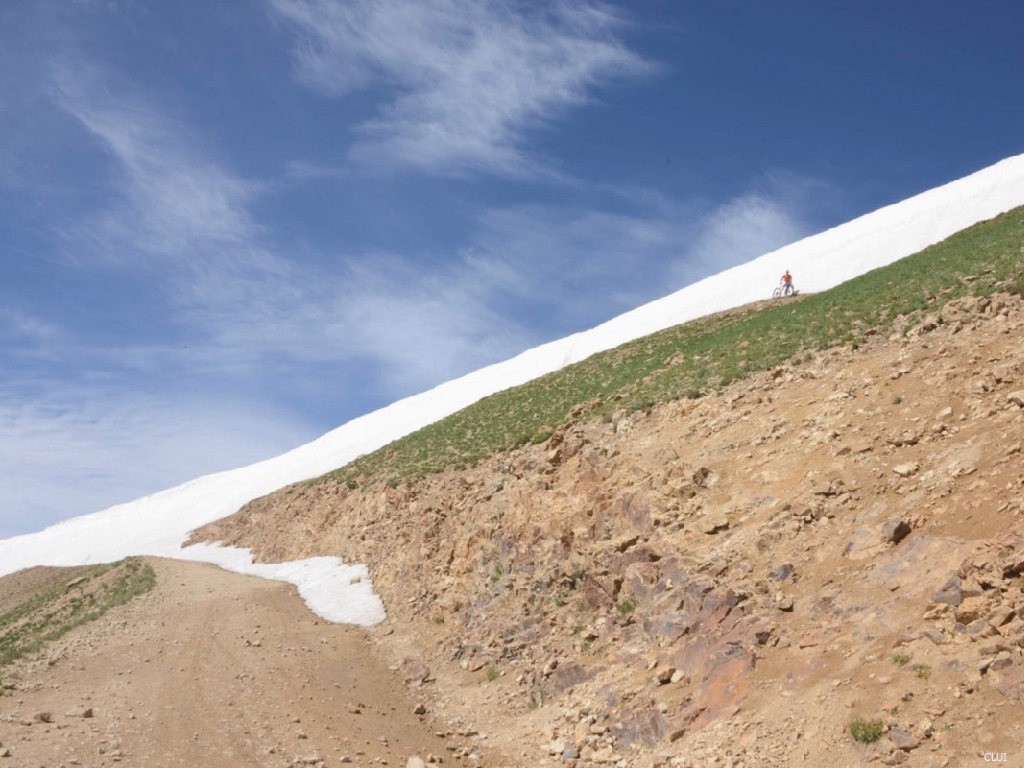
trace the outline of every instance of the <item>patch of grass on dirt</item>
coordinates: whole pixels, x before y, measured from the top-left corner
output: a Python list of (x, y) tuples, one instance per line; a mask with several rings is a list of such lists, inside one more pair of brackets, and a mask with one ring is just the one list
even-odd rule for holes
[(884, 730), (884, 726), (881, 720), (876, 719), (872, 720), (868, 720), (864, 718), (858, 717), (852, 720), (849, 725), (849, 729), (852, 737), (856, 742), (867, 744), (876, 742), (881, 736)]
[(73, 571), (74, 577), (46, 586), (15, 607), (0, 615), (0, 668), (21, 657), (39, 650), (47, 643), (59, 638), (72, 629), (99, 618), (110, 609), (152, 589), (155, 584), (155, 575), (151, 566), (136, 558), (128, 558), (117, 563), (94, 566)]
[(968, 295), (986, 296), (998, 290), (1024, 294), (1024, 269), (1020, 253), (1024, 242), (1024, 210), (1024, 206), (961, 232), (917, 254), (868, 273), (822, 293), (769, 304), (766, 308), (732, 310), (668, 329), (609, 350), (528, 383), (485, 398), (458, 412), (360, 458), (324, 477), (352, 486), (385, 481), (392, 485), (451, 468), (473, 467), (491, 455), (531, 442), (543, 442), (557, 426), (573, 418), (570, 413), (587, 403), (588, 416), (608, 420), (615, 411), (644, 415), (660, 403), (685, 398), (697, 398), (748, 375), (784, 364), (806, 362), (816, 351), (838, 346), (857, 348), (873, 333), (887, 334), (919, 324), (926, 314), (941, 317), (942, 308), (950, 301)]

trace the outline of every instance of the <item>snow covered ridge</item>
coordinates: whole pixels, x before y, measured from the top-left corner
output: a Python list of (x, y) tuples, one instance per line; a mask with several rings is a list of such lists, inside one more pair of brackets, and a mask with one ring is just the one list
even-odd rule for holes
[(881, 209), (685, 287), (674, 294), (632, 310), (590, 330), (531, 349), (507, 361), (484, 368), (351, 421), (312, 442), (274, 458), (242, 468), (210, 475), (140, 499), (57, 524), (39, 532), (0, 541), (0, 576), (34, 565), (75, 565), (113, 561), (129, 555), (152, 555), (216, 563), (230, 570), (294, 583), (312, 610), (328, 620), (369, 626), (386, 616), (364, 566), (343, 565), (337, 558), (315, 558), (276, 565), (254, 564), (248, 550), (206, 545), (181, 548), (191, 530), (236, 512), (244, 503), (288, 484), (322, 474), (468, 406), (485, 396), (520, 384), (636, 338), (693, 319), (766, 297), (784, 269), (792, 270), (802, 291), (821, 291), (916, 252), (978, 222), (1024, 204), (1024, 154), (1000, 162), (974, 174)]

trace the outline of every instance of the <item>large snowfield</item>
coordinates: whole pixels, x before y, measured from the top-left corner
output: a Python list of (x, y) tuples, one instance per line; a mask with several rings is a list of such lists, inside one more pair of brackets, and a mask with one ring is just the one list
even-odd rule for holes
[(0, 541), (0, 576), (35, 565), (67, 566), (114, 561), (129, 555), (149, 555), (211, 562), (233, 571), (294, 583), (312, 611), (331, 621), (369, 626), (386, 618), (365, 566), (344, 564), (336, 558), (323, 557), (280, 564), (254, 564), (248, 550), (209, 545), (181, 546), (193, 529), (231, 514), (247, 502), (290, 483), (317, 476), (459, 410), (488, 395), (525, 382), (641, 336), (712, 313), (768, 297), (785, 268), (790, 270), (802, 292), (818, 292), (914, 253), (965, 228), (1024, 203), (1024, 154), (1002, 161), (969, 176), (876, 211), (707, 278), (588, 330), (529, 350), (509, 360), (482, 369), (353, 420), (314, 441), (279, 456), (246, 467), (205, 476), (161, 492), (48, 527), (42, 531)]

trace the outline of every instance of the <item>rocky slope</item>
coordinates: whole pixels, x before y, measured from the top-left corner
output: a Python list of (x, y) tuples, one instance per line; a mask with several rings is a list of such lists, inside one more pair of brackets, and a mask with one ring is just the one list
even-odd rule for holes
[[(1018, 296), (957, 300), (923, 323), (853, 349), (833, 349), (732, 385), (719, 394), (601, 419), (587, 417), (594, 403), (579, 406), (546, 442), (494, 457), (472, 470), (446, 473), (401, 486), (351, 489), (328, 481), (285, 488), (198, 532), (195, 538), (246, 546), (267, 562), (327, 553), (367, 564), (390, 618), (371, 632), (380, 649), (429, 702), (430, 715), (450, 727), (489, 735), (480, 752), (457, 748), (446, 758), (484, 765), (741, 765), (902, 764), (926, 766), (973, 764), (986, 756), (1024, 757), (1024, 730), (1019, 713), (1024, 690), (1024, 464), (1024, 359), (1019, 342), (1024, 320)], [(880, 724), (882, 736), (869, 744), (854, 739), (850, 725), (860, 720), (862, 737)]]

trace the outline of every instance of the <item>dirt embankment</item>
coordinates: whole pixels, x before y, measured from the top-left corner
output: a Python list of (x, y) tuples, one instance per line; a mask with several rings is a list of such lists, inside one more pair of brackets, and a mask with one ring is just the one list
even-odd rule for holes
[[(1024, 483), (1024, 356), (1021, 352), (1022, 313), (1019, 298), (960, 300), (918, 326), (852, 349), (835, 349), (736, 384), (717, 396), (591, 420), (583, 407), (543, 445), (525, 447), (467, 472), (447, 474), (400, 487), (355, 489), (329, 484), (293, 487), (256, 501), (198, 536), (248, 546), (268, 561), (325, 553), (368, 564), (395, 631), (380, 644), (395, 662), (408, 656), (432, 670), (434, 698), (492, 734), (494, 742), (518, 746), (518, 764), (635, 765), (801, 765), (881, 763), (944, 766), (1006, 752), (1024, 759), (1024, 732), (1017, 714), (1024, 691), (1024, 552), (1021, 493)], [(856, 742), (849, 726), (859, 718), (883, 734), (873, 743)]]

